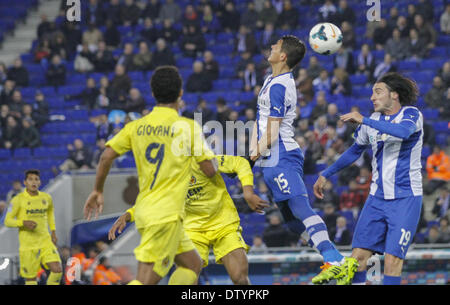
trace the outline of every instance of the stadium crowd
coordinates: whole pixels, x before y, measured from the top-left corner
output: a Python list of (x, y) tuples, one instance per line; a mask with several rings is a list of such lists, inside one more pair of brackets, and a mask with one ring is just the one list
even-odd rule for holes
[[(271, 72), (266, 60), (271, 45), (284, 33), (303, 29), (304, 25), (295, 1), (258, 0), (250, 1), (200, 0), (181, 5), (181, 1), (89, 0), (83, 7), (81, 24), (66, 21), (66, 1), (62, 0), (58, 19), (50, 20), (44, 14), (37, 30), (37, 42), (31, 52), (34, 63), (39, 63), (45, 70), (45, 85), (57, 88), (66, 85), (71, 66), (74, 73), (86, 75), (84, 90), (64, 95), (64, 102), (78, 101), (77, 108), (90, 111), (90, 121), (96, 125), (96, 146), (88, 145), (78, 138), (67, 146), (68, 156), (63, 163), (52, 168), (55, 175), (62, 171), (95, 168), (107, 140), (111, 139), (128, 121), (147, 114), (150, 100), (135, 83), (136, 76), (142, 77), (160, 65), (176, 65), (182, 60), (191, 64), (191, 72), (184, 74), (185, 92), (200, 94), (195, 107), (182, 107), (182, 115), (193, 118), (194, 113), (201, 113), (203, 123), (214, 119), (225, 125), (225, 121), (254, 120), (258, 95), (264, 78)], [(404, 60), (419, 62), (427, 59), (436, 47), (439, 37), (450, 35), (450, 4), (446, 4), (440, 16), (436, 16), (431, 0), (419, 0), (417, 4), (409, 4), (405, 15), (394, 5), (379, 22), (368, 22), (364, 33), (357, 33), (358, 16), (346, 0), (335, 1), (301, 0), (300, 5), (317, 5), (317, 21), (336, 23), (343, 31), (343, 46), (327, 63), (318, 56), (312, 56), (293, 71), (297, 86), (298, 102), (298, 115), (294, 122), (296, 140), (304, 153), (304, 175), (313, 176), (332, 163), (352, 144), (355, 126), (341, 122), (338, 116), (348, 110), (342, 102), (354, 95), (355, 79), (360, 79), (359, 85), (369, 88), (378, 77), (387, 72), (403, 70), (397, 63)], [(41, 145), (40, 130), (46, 123), (65, 118), (51, 114), (44, 92), (36, 91), (34, 100), (24, 100), (20, 90), (30, 85), (29, 72), (18, 57), (10, 68), (0, 62), (0, 149), (36, 148)], [(327, 183), (324, 199), (320, 200), (310, 194), (311, 206), (322, 213), (333, 241), (338, 245), (350, 245), (353, 225), (345, 214), (356, 220), (369, 191), (371, 176), (371, 166), (368, 153)], [(431, 150), (425, 162), (425, 193), (435, 198), (432, 213), (436, 223), (430, 228), (423, 217), (418, 232), (426, 233), (418, 242), (450, 242), (449, 216), (450, 196), (448, 185), (450, 178), (450, 162), (446, 151), (449, 145), (437, 145), (431, 122), (425, 120), (424, 144)], [(220, 64), (207, 39), (224, 33), (231, 37), (229, 57), (235, 59), (230, 78), (238, 81), (240, 91), (250, 93), (248, 100), (228, 101), (219, 97), (215, 102), (207, 101), (202, 94), (214, 91), (224, 69), (230, 68)], [(450, 60), (436, 67), (427, 92), (423, 92), (424, 106), (438, 111), (438, 120), (450, 121)], [(288, 232), (274, 205), (267, 213), (267, 225), (263, 231), (253, 236), (253, 251), (263, 251), (267, 248), (302, 244), (298, 237)], [(102, 260), (92, 276), (95, 283), (120, 283), (120, 277), (108, 271), (108, 262)], [(239, 183), (230, 186), (230, 192), (241, 214), (252, 212), (245, 204)], [(78, 247), (62, 247), (62, 257), (78, 256), (88, 264), (100, 250), (89, 251), (87, 259)], [(261, 176), (256, 171), (255, 184), (260, 195), (270, 198)], [(6, 211), (9, 197), (0, 203), (0, 215)], [(350, 109), (361, 110), (360, 105), (354, 104)]]

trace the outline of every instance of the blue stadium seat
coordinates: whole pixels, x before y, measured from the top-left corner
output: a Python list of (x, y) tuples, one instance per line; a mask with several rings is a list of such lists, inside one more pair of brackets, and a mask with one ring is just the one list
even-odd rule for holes
[(225, 91), (229, 89), (230, 87), (230, 81), (227, 79), (219, 79), (214, 81), (213, 82), (213, 90), (218, 90)]
[(422, 115), (423, 113), (424, 118), (426, 121), (433, 120), (437, 119), (439, 116), (439, 111), (437, 109), (427, 108), (422, 110)]
[(396, 64), (398, 69), (402, 71), (416, 71), (418, 67), (418, 62), (416, 61), (408, 60), (404, 60), (402, 61), (398, 61)]
[(0, 149), (0, 160), (7, 159), (11, 157), (11, 151), (8, 149)]
[(18, 148), (13, 151), (13, 157), (16, 159), (28, 159), (32, 157), (31, 149), (29, 148)]
[(445, 121), (442, 121), (438, 122), (433, 122), (432, 124), (434, 131), (438, 133), (443, 132), (441, 133), (449, 132), (449, 122)]
[(447, 146), (449, 143), (449, 137), (447, 133), (440, 133), (436, 135), (436, 144), (443, 146)]
[(349, 80), (351, 81), (352, 85), (362, 85), (366, 84), (368, 80), (366, 75), (364, 74), (353, 74), (355, 75), (350, 75)]

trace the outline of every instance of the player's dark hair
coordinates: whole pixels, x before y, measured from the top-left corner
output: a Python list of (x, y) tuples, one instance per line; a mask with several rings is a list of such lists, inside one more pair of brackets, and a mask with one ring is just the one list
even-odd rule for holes
[(285, 53), (287, 57), (286, 63), (291, 70), (304, 58), (306, 51), (306, 47), (304, 43), (300, 39), (295, 36), (291, 35), (285, 35), (280, 39), (282, 40), (281, 51)]
[(399, 96), (399, 101), (402, 106), (409, 105), (414, 105), (416, 102), (419, 94), (419, 90), (417, 85), (415, 81), (400, 74), (395, 72), (389, 72), (380, 77), (377, 81), (377, 83), (381, 83), (381, 82), (385, 83), (388, 88), (390, 92), (397, 92)]
[(150, 84), (152, 91), (153, 95), (156, 99), (157, 103), (168, 104), (176, 102), (179, 96), (182, 89), (182, 79), (179, 73), (177, 68), (174, 66), (159, 66), (154, 72), (151, 78)]
[(36, 169), (30, 169), (26, 171), (25, 172), (25, 180), (26, 180), (28, 176), (33, 174), (38, 176), (39, 178), (40, 176), (40, 171)]

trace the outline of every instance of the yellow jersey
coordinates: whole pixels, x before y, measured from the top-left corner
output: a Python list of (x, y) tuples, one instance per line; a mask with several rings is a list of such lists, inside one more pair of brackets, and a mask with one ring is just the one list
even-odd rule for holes
[[(25, 190), (14, 197), (11, 201), (11, 205), (4, 222), (6, 227), (19, 227), (19, 251), (38, 249), (52, 245), (51, 237), (48, 230), (55, 231), (55, 225), (54, 208), (52, 198), (48, 193), (38, 191), (38, 195), (32, 196)], [(23, 226), (23, 220), (30, 220), (36, 222), (36, 226), (34, 230), (29, 230)]]
[(119, 133), (105, 144), (110, 147), (117, 153), (121, 155), (132, 150), (136, 164), (139, 182), (139, 192), (135, 206), (135, 221), (138, 228), (184, 218), (184, 201), (189, 185), (191, 175), (192, 163), (199, 163), (205, 160), (210, 160), (214, 158), (213, 152), (209, 149), (203, 136), (201, 127), (193, 120), (178, 116), (177, 110), (167, 107), (160, 107), (156, 106), (149, 114), (142, 118), (128, 123)]
[[(241, 182), (242, 186), (253, 185), (253, 174), (249, 162), (242, 157), (223, 155), (216, 156), (219, 162), (218, 172), (214, 177), (209, 178), (202, 172), (197, 164), (192, 164), (193, 170), (186, 198), (186, 216), (184, 220), (184, 226), (185, 230), (200, 231), (216, 230), (229, 224), (240, 221), (239, 216), (233, 201), (228, 192), (224, 181), (219, 172), (226, 173), (236, 173)], [(134, 218), (135, 208), (133, 207), (127, 210), (131, 216), (131, 222)]]

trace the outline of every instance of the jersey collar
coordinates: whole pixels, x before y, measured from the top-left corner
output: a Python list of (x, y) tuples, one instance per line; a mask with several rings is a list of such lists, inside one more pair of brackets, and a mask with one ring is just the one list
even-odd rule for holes
[(167, 107), (161, 106), (154, 106), (153, 111), (166, 113), (169, 114), (176, 114), (178, 117), (178, 113), (175, 109)]

